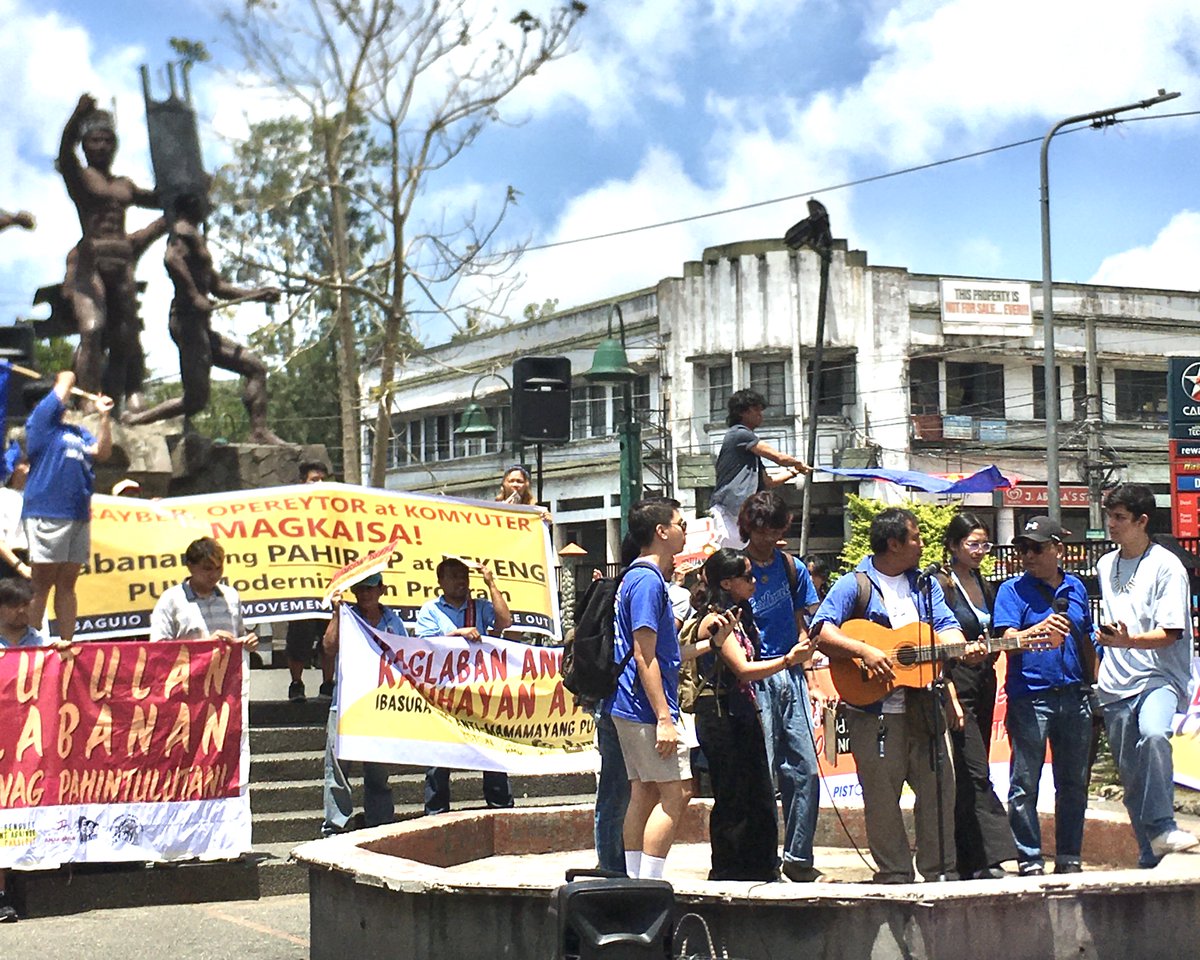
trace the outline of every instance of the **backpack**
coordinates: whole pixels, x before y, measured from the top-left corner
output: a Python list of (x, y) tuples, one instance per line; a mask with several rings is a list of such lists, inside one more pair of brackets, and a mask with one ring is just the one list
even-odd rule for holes
[[(678, 691), (679, 709), (683, 712), (694, 714), (697, 700), (712, 684), (714, 677), (706, 675), (700, 670), (698, 658), (682, 659), (679, 678)], [(679, 640), (681, 651), (689, 644), (695, 644), (698, 640), (697, 633), (699, 624), (703, 617), (703, 613), (697, 613), (690, 618), (680, 627)]]
[(564, 687), (580, 702), (593, 704), (605, 700), (616, 691), (619, 678), (624, 671), (633, 653), (633, 645), (619, 663), (614, 661), (616, 623), (616, 600), (620, 584), (629, 570), (627, 566), (617, 578), (601, 578), (590, 583), (577, 607), (574, 634), (565, 644), (561, 669)]

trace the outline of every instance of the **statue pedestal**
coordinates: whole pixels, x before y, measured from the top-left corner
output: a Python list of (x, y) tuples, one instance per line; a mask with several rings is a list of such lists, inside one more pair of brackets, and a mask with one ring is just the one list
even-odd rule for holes
[[(182, 417), (152, 424), (129, 426), (113, 421), (113, 454), (107, 462), (96, 466), (96, 492), (107, 493), (118, 480), (128, 477), (141, 483), (143, 497), (174, 497), (299, 483), (299, 464), (311, 460), (330, 463), (324, 445), (266, 445), (221, 443), (195, 433), (184, 433)], [(95, 433), (98, 417), (89, 416), (82, 419), (82, 424)]]

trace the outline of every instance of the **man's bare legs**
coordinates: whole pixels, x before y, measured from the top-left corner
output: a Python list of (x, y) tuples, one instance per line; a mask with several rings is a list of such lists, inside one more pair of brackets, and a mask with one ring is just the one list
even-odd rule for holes
[(627, 853), (639, 852), (641, 856), (665, 859), (674, 840), (691, 795), (691, 781), (642, 782), (630, 781), (630, 797), (623, 828), (623, 841)]

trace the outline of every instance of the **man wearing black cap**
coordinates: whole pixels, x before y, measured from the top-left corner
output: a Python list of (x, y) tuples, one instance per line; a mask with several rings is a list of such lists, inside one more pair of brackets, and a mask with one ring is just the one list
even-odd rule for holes
[(1011, 744), (1009, 817), (1019, 856), (1019, 873), (1028, 877), (1045, 873), (1037, 808), (1038, 791), (1048, 740), (1051, 746), (1055, 797), (1055, 873), (1078, 873), (1081, 869), (1081, 850), (1087, 798), (1087, 774), (1092, 721), (1087, 689), (1092, 679), (1085, 668), (1093, 630), (1086, 591), (1081, 579), (1061, 570), (1064, 529), (1047, 515), (1031, 518), (1013, 539), (1026, 572), (1002, 584), (995, 599), (994, 628), (1007, 639), (1045, 641), (1053, 649), (1030, 649), (1007, 653), (1007, 729)]

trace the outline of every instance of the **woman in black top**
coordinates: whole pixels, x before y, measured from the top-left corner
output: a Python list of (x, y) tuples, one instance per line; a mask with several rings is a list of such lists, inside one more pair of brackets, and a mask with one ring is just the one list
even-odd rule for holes
[[(955, 832), (958, 872), (963, 879), (997, 878), (1006, 875), (1001, 863), (1017, 858), (1007, 814), (991, 783), (988, 758), (997, 688), (995, 665), (998, 654), (992, 653), (979, 662), (952, 661), (947, 668), (964, 715), (961, 728), (951, 732), (956, 785)], [(992, 547), (987, 526), (974, 514), (960, 512), (948, 525), (943, 538), (948, 572), (939, 576), (945, 597), (969, 642), (985, 638), (990, 629), (994, 596), (978, 570)]]
[(710, 818), (712, 865), (709, 880), (773, 881), (779, 879), (778, 835), (776, 803), (752, 681), (762, 679), (809, 658), (810, 650), (798, 644), (785, 655), (762, 661), (756, 659), (757, 633), (748, 601), (756, 586), (748, 559), (739, 551), (723, 548), (708, 558), (703, 568), (707, 595), (695, 636), (700, 639), (711, 638), (712, 651), (697, 658), (698, 692), (695, 704), (696, 733), (709, 765), (714, 802)]

